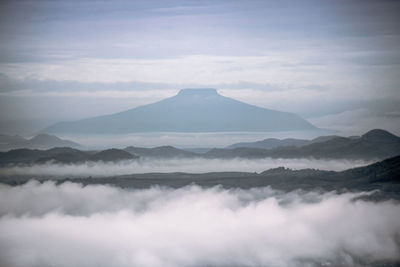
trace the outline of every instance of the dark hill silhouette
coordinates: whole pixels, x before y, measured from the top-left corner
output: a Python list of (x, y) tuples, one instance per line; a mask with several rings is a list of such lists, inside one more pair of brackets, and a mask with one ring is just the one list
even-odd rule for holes
[(374, 160), (389, 158), (400, 154), (400, 138), (384, 130), (376, 129), (368, 132), (360, 137), (334, 137), (325, 139), (323, 138), (317, 138), (318, 142), (311, 141), (311, 144), (298, 147), (292, 146), (283, 146), (268, 150), (254, 147), (240, 147), (232, 149), (213, 149), (204, 154), (205, 157), (214, 158), (232, 158), (236, 157), (257, 158), (263, 157), (284, 158), (306, 158), (329, 159), (351, 159)]
[(55, 148), (45, 151), (44, 152), (39, 158), (35, 160), (35, 163), (43, 163), (51, 161), (51, 162), (58, 163), (77, 163), (85, 161), (87, 161), (90, 156), (90, 153), (67, 147), (63, 147), (61, 148)]
[(384, 130), (375, 129), (370, 131), (358, 138), (353, 138), (337, 137), (324, 142), (315, 143), (298, 148), (291, 147), (274, 149), (271, 154), (272, 157), (281, 157), (285, 158), (302, 157), (327, 158), (365, 159), (383, 159), (400, 154), (400, 138)]
[(78, 178), (70, 179), (70, 181), (86, 184), (110, 184), (121, 187), (144, 188), (149, 188), (155, 186), (164, 186), (176, 188), (182, 187), (193, 184), (199, 185), (204, 187), (221, 186), (225, 188), (249, 188), (270, 186), (275, 189), (279, 189), (285, 191), (291, 191), (300, 189), (304, 190), (349, 191), (367, 191), (380, 190), (362, 197), (372, 200), (393, 199), (400, 199), (400, 156), (396, 156), (370, 165), (346, 170), (341, 172), (317, 170), (313, 169), (292, 170), (282, 167), (267, 170), (261, 173), (235, 172), (218, 172), (197, 174), (187, 173), (154, 173), (123, 175), (124, 176), (101, 177), (94, 179)]
[(235, 143), (225, 148), (230, 149), (231, 149), (243, 147), (252, 148), (271, 149), (282, 146), (302, 146), (309, 143), (309, 140), (299, 139), (288, 138), (282, 140), (274, 138), (270, 138), (259, 141), (253, 142), (247, 142)]
[(59, 161), (61, 162), (68, 163), (73, 162), (77, 162), (79, 157), (83, 157), (85, 160), (89, 155), (89, 153), (85, 152), (75, 149), (67, 147), (60, 147), (46, 150), (28, 149), (19, 149), (11, 150), (7, 152), (0, 152), (0, 164), (4, 164), (13, 163), (11, 164), (20, 163), (29, 164), (43, 162), (51, 161), (51, 160), (55, 161), (59, 158), (67, 157), (68, 154), (72, 161), (64, 160)]
[(177, 95), (152, 104), (142, 106), (115, 114), (97, 117), (76, 121), (58, 123), (43, 130), (42, 132), (51, 133), (111, 134), (131, 133), (136, 132), (214, 132), (247, 131), (279, 131), (318, 130), (313, 125), (295, 114), (267, 109), (244, 103), (221, 95), (214, 89), (204, 88), (206, 89), (183, 89)]
[(324, 142), (335, 138), (339, 136), (331, 135), (329, 136), (321, 136), (311, 140), (300, 139), (290, 138), (282, 139), (270, 138), (259, 141), (251, 142), (245, 142), (237, 143), (230, 145), (225, 148), (229, 149), (239, 148), (243, 147), (250, 148), (273, 149), (279, 147), (285, 147), (290, 146), (299, 147), (314, 143), (323, 142)]
[(67, 147), (60, 147), (47, 150), (18, 149), (7, 151), (9, 152), (0, 152), (0, 165), (15, 164), (27, 164), (44, 163), (48, 162), (69, 164), (70, 163), (80, 163), (90, 161), (117, 161), (129, 159), (136, 159), (140, 157), (131, 154), (126, 151), (119, 149), (109, 149), (97, 152), (89, 151), (83, 151)]
[(400, 138), (397, 136), (387, 131), (380, 129), (373, 129), (362, 135), (362, 139), (367, 141), (381, 143), (381, 142), (385, 143), (398, 142)]
[(44, 152), (40, 150), (24, 149), (14, 149), (16, 150), (11, 150), (7, 152), (0, 152), (0, 164), (6, 164), (11, 163), (15, 164), (22, 163), (32, 163), (42, 157), (46, 156)]
[(31, 163), (39, 161), (41, 162), (53, 160), (60, 162), (79, 162), (87, 160), (97, 161), (95, 160), (112, 161), (141, 157), (166, 158), (190, 158), (194, 157), (211, 158), (264, 158), (268, 157), (277, 158), (301, 158), (334, 159), (371, 160), (380, 160), (395, 156), (400, 154), (400, 138), (390, 133), (383, 130), (373, 130), (357, 138), (352, 137), (348, 138), (344, 137), (323, 138), (319, 138), (319, 141), (299, 147), (292, 146), (280, 147), (273, 149), (267, 149), (251, 147), (240, 147), (232, 149), (214, 148), (205, 153), (197, 153), (175, 148), (171, 146), (164, 146), (152, 148), (133, 147), (133, 146), (128, 147), (123, 150), (117, 149), (111, 149), (99, 152), (92, 152), (82, 151), (71, 148), (55, 148), (48, 150), (38, 150), (22, 149), (12, 150), (8, 152), (0, 152), (0, 164), (17, 163)]
[(133, 155), (130, 153), (126, 151), (119, 149), (108, 149), (103, 151), (102, 151), (95, 154), (90, 157), (90, 160), (95, 161), (114, 161), (125, 160), (129, 159), (138, 158), (138, 156)]

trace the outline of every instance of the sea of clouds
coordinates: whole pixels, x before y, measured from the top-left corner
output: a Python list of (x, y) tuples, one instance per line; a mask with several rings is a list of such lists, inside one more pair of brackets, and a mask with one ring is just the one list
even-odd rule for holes
[(285, 193), (268, 188), (238, 189), (225, 190), (219, 187), (205, 189), (197, 186), (189, 186), (178, 189), (155, 187), (143, 190), (128, 190), (105, 185), (87, 185), (68, 182), (57, 185), (51, 181), (43, 182), (31, 181), (23, 185), (11, 186), (0, 184), (0, 266), (61, 266), (203, 266), (319, 266), (325, 264), (348, 266), (357, 266), (377, 262), (400, 262), (400, 205), (397, 201), (372, 202), (359, 198), (367, 193), (304, 192), (300, 191)]
[(228, 172), (232, 171), (245, 172), (260, 172), (281, 166), (293, 169), (300, 169), (311, 168), (315, 169), (339, 171), (372, 163), (372, 161), (354, 160), (322, 160), (301, 158), (299, 159), (275, 159), (271, 158), (255, 159), (246, 159), (242, 158), (226, 159), (182, 158), (159, 159), (149, 158), (144, 158), (137, 160), (131, 160), (116, 162), (90, 162), (75, 164), (57, 164), (53, 163), (28, 165), (17, 165), (0, 168), (0, 176), (28, 175), (37, 176), (66, 176), (70, 177), (83, 176), (85, 177), (89, 176), (98, 177), (155, 172), (184, 172), (195, 173), (218, 172)]

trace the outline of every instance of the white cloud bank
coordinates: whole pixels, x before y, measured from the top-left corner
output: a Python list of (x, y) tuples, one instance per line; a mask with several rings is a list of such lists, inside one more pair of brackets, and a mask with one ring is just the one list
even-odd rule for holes
[(233, 158), (235, 159), (221, 159), (185, 158), (157, 159), (143, 158), (139, 160), (131, 160), (116, 162), (91, 162), (75, 164), (52, 164), (52, 163), (29, 165), (25, 166), (21, 165), (0, 168), (0, 176), (28, 175), (39, 176), (66, 176), (70, 177), (83, 176), (89, 176), (98, 177), (155, 172), (185, 172), (196, 173), (237, 171), (238, 172), (261, 172), (273, 168), (282, 166), (287, 168), (298, 169), (314, 168), (315, 169), (339, 171), (355, 167), (363, 166), (374, 162), (371, 161), (355, 160), (321, 160), (304, 158), (296, 159), (275, 159), (271, 158), (255, 159)]
[(400, 204), (392, 201), (376, 203), (353, 199), (363, 194), (308, 193), (294, 192), (286, 194), (266, 188), (243, 190), (224, 190), (220, 188), (204, 189), (194, 186), (174, 190), (170, 189), (154, 188), (143, 190), (124, 190), (102, 185), (83, 187), (79, 184), (67, 183), (56, 185), (52, 182), (39, 183), (32, 181), (24, 185), (15, 187), (0, 185), (0, 266), (152, 266), (314, 266), (320, 263), (330, 263), (334, 265), (353, 266), (372, 261), (399, 261)]

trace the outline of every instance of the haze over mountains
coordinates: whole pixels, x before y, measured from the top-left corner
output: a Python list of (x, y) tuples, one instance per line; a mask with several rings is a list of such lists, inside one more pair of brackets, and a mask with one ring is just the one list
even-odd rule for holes
[(311, 140), (297, 139), (269, 139), (248, 143), (242, 143), (234, 144), (225, 148), (216, 148), (210, 149), (201, 153), (179, 149), (169, 146), (165, 146), (150, 148), (146, 148), (130, 146), (124, 149), (131, 153), (144, 157), (167, 158), (175, 157), (188, 158), (194, 157), (213, 158), (265, 158), (269, 157), (274, 158), (305, 158), (328, 159), (352, 159), (373, 160), (389, 158), (400, 154), (400, 137), (380, 129), (376, 129), (370, 131), (359, 137), (353, 136), (349, 137), (333, 136), (322, 136)]
[[(363, 197), (372, 200), (393, 199), (400, 199), (400, 178), (398, 174), (400, 170), (400, 155), (361, 167), (346, 169), (342, 171), (330, 171), (307, 168), (295, 170), (283, 167), (274, 168), (259, 172), (235, 172), (229, 171), (197, 173), (176, 172), (160, 173), (134, 173), (123, 175), (110, 174), (110, 176), (104, 175), (95, 177), (82, 175), (78, 176), (68, 175), (42, 175), (38, 176), (33, 173), (15, 176), (0, 173), (2, 183), (13, 185), (22, 184), (33, 178), (43, 182), (47, 180), (56, 180), (59, 184), (67, 181), (86, 185), (93, 184), (109, 184), (119, 187), (140, 189), (158, 186), (172, 188), (179, 188), (192, 185), (198, 185), (202, 187), (211, 187), (220, 186), (224, 188), (235, 189), (239, 188), (246, 189), (271, 186), (272, 188), (288, 192), (301, 189), (310, 192), (314, 190), (323, 191), (370, 191)], [(117, 154), (127, 159), (122, 150), (108, 150), (94, 154), (89, 157), (92, 161), (107, 161), (111, 154)], [(42, 153), (49, 154), (57, 149)]]
[(314, 143), (327, 141), (335, 138), (339, 136), (331, 135), (333, 136), (322, 136), (315, 138), (311, 140), (291, 138), (280, 139), (274, 138), (270, 138), (259, 141), (251, 142), (242, 142), (233, 144), (226, 147), (226, 148), (231, 149), (237, 148), (244, 147), (256, 148), (271, 149), (279, 147), (290, 146), (299, 147), (310, 144)]
[[(370, 131), (359, 137), (342, 137), (338, 136), (320, 137), (304, 143), (306, 145), (293, 146), (281, 146), (271, 149), (258, 148), (253, 146), (247, 147), (239, 147), (231, 149), (213, 149), (205, 154), (209, 157), (228, 158), (241, 157), (258, 158), (262, 157), (283, 158), (314, 158), (319, 159), (324, 158), (347, 159), (362, 159), (366, 160), (377, 159), (383, 159), (395, 156), (400, 154), (400, 138), (384, 130), (376, 129)], [(253, 145), (258, 143), (250, 143)], [(284, 143), (283, 140), (279, 143)]]
[[(73, 163), (91, 161), (114, 161), (130, 159), (136, 159), (140, 157), (147, 158), (169, 159), (174, 158), (194, 158), (221, 159), (244, 158), (250, 159), (271, 158), (302, 158), (325, 159), (372, 160), (380, 160), (399, 155), (400, 153), (400, 137), (383, 130), (377, 129), (370, 131), (359, 137), (324, 136), (311, 140), (304, 140), (292, 139), (289, 143), (287, 139), (281, 140), (275, 140), (275, 144), (280, 144), (280, 146), (269, 149), (264, 149), (265, 141), (250, 143), (248, 147), (220, 148), (211, 149), (203, 153), (196, 153), (192, 151), (188, 151), (170, 146), (164, 146), (149, 148), (129, 146), (124, 149), (108, 149), (100, 152), (92, 151), (83, 151), (67, 147), (45, 150), (17, 149), (6, 152), (0, 152), (0, 164), (12, 164), (17, 163), (22, 164), (43, 163), (48, 161), (52, 161), (58, 163)], [(256, 147), (255, 144), (260, 144), (260, 147)], [(305, 144), (300, 145), (301, 141)], [(297, 146), (290, 144), (298, 144)]]
[(80, 148), (83, 146), (75, 142), (69, 140), (65, 140), (53, 135), (44, 134), (40, 134), (28, 139), (26, 139), (17, 135), (13, 136), (5, 135), (0, 135), (0, 150), (6, 151), (6, 150), (23, 148), (34, 149), (50, 149), (56, 147), (63, 147)]
[(317, 130), (317, 128), (307, 121), (296, 114), (267, 109), (251, 105), (220, 95), (215, 89), (207, 88), (199, 89), (183, 89), (177, 95), (152, 104), (145, 105), (115, 114), (108, 115), (68, 122), (60, 122), (41, 131), (46, 133), (91, 134), (121, 134), (139, 132), (223, 132), (246, 131), (284, 131)]
[(53, 163), (65, 163), (63, 164), (78, 163), (92, 161), (101, 161), (105, 162), (112, 161), (116, 161), (132, 159), (136, 159), (139, 157), (124, 150), (118, 149), (108, 149), (101, 151), (83, 151), (67, 147), (59, 147), (46, 150), (28, 149), (17, 149), (6, 152), (0, 152), (0, 166), (3, 166), (7, 164), (38, 164), (50, 162)]

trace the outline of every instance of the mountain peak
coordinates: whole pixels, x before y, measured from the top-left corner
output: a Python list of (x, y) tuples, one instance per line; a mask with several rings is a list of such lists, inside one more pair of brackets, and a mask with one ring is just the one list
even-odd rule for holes
[(215, 96), (219, 95), (216, 89), (212, 88), (188, 88), (186, 89), (181, 89), (178, 94), (178, 96), (195, 96), (202, 97), (211, 96)]
[(252, 105), (218, 94), (217, 90), (213, 88), (192, 88), (180, 90), (178, 94), (172, 97), (161, 100), (158, 102), (138, 107), (118, 113), (72, 122), (62, 122), (49, 127), (43, 130), (43, 132), (52, 133), (95, 133), (99, 134), (114, 133), (155, 132), (223, 132), (264, 131), (268, 132), (273, 131), (281, 131), (316, 130), (315, 126), (295, 114), (262, 108)]
[(32, 141), (60, 141), (61, 139), (56, 136), (43, 133), (42, 133), (40, 134), (39, 134), (35, 136), (30, 139)]
[(399, 138), (395, 135), (387, 131), (380, 129), (374, 129), (369, 131), (363, 135), (362, 134), (362, 138), (367, 139), (397, 139)]

